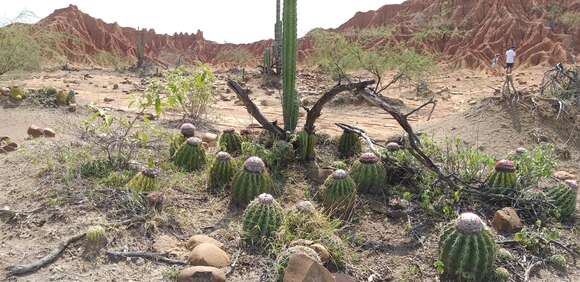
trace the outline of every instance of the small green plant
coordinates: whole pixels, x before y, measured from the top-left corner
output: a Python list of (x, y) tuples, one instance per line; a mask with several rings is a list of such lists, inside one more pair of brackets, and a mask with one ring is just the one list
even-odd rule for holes
[(21, 88), (17, 86), (12, 86), (14, 87), (10, 87), (10, 99), (17, 102), (21, 101), (26, 98), (26, 94)]
[(233, 177), (235, 173), (235, 167), (231, 155), (226, 152), (219, 152), (216, 156), (215, 162), (214, 160), (209, 171), (208, 187), (210, 191), (215, 192), (221, 192), (225, 190), (225, 188), (229, 186)]
[(539, 179), (549, 177), (552, 175), (557, 164), (555, 152), (553, 144), (541, 144), (530, 151), (526, 150), (521, 150), (510, 156), (513, 161), (515, 166), (517, 169), (516, 174), (523, 186), (537, 185)]
[(253, 246), (264, 246), (270, 242), (281, 225), (283, 220), (283, 212), (282, 208), (276, 200), (269, 194), (261, 194), (249, 204), (244, 212), (243, 221), (243, 235), (246, 242)]
[(357, 193), (356, 188), (356, 184), (346, 171), (342, 170), (336, 170), (333, 174), (328, 177), (325, 182), (321, 191), (321, 198), (327, 214), (332, 215), (337, 215), (349, 211), (353, 206), (355, 202)]
[(495, 281), (501, 282), (505, 282), (509, 281), (510, 275), (509, 271), (505, 268), (501, 267), (499, 267), (495, 269), (495, 276), (496, 280)]
[(443, 264), (443, 279), (448, 279), (454, 281), (490, 281), (494, 275), (493, 267), (495, 259), (496, 247), (493, 235), (483, 222), (480, 217), (472, 213), (462, 213), (456, 221), (456, 222), (445, 229), (440, 239), (439, 247), (440, 251), (439, 259)]
[(99, 159), (95, 160), (92, 160), (81, 163), (79, 170), (80, 176), (84, 178), (103, 178), (109, 175), (113, 170), (116, 166), (110, 160), (106, 159)]
[(379, 194), (383, 194), (383, 187), (385, 186), (386, 178), (386, 173), (383, 165), (378, 156), (373, 153), (364, 153), (353, 165), (351, 171), (351, 176), (357, 185), (359, 193)]
[(102, 226), (98, 225), (94, 226), (92, 226), (87, 229), (85, 237), (90, 244), (99, 244), (104, 241), (106, 241), (106, 237), (105, 230)]
[(272, 193), (274, 190), (273, 181), (263, 161), (258, 157), (249, 157), (244, 163), (243, 167), (234, 177), (232, 184), (232, 202), (235, 204), (245, 206), (257, 196), (264, 193)]
[(241, 135), (236, 132), (234, 128), (229, 128), (224, 130), (219, 140), (219, 145), (221, 150), (227, 152), (231, 154), (239, 154), (241, 151), (242, 138)]
[(174, 161), (175, 165), (189, 172), (203, 169), (206, 164), (206, 154), (205, 150), (202, 146), (202, 140), (196, 137), (191, 137), (183, 144), (175, 154)]
[(339, 157), (343, 159), (347, 159), (352, 157), (360, 153), (362, 149), (362, 144), (359, 136), (353, 132), (344, 130), (339, 140), (338, 145), (338, 153)]
[(563, 24), (572, 27), (579, 27), (580, 25), (580, 13), (578, 12), (566, 11), (568, 12), (565, 12), (559, 16), (559, 21)]
[(157, 177), (158, 175), (158, 170), (153, 168), (146, 168), (136, 175), (127, 183), (127, 187), (132, 190), (138, 192), (149, 192), (157, 190), (159, 185)]
[(522, 230), (514, 234), (514, 240), (516, 241), (527, 250), (534, 254), (539, 255), (545, 256), (545, 254), (550, 252), (550, 247), (549, 245), (550, 241), (558, 240), (560, 236), (558, 229), (543, 227), (542, 223), (539, 219), (533, 226), (524, 227)]
[(553, 255), (548, 258), (548, 261), (558, 269), (561, 270), (566, 271), (567, 261), (564, 255), (555, 254), (557, 255)]

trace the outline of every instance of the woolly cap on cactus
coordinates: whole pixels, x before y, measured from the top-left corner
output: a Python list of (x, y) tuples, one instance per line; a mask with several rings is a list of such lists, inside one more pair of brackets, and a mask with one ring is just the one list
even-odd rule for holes
[(231, 155), (229, 153), (225, 152), (221, 151), (223, 152), (218, 152), (216, 155), (216, 159), (222, 161), (232, 160), (230, 159), (232, 158)]
[(348, 174), (345, 170), (339, 169), (332, 174), (332, 177), (335, 179), (345, 179), (348, 175)]
[(485, 225), (479, 216), (473, 213), (464, 213), (459, 216), (456, 222), (456, 229), (464, 234), (476, 234), (481, 232), (485, 227)]
[(181, 134), (186, 137), (193, 137), (195, 134), (196, 127), (193, 124), (189, 123), (185, 123), (181, 125), (180, 130)]
[(496, 171), (505, 172), (513, 172), (515, 171), (515, 167), (513, 161), (509, 160), (501, 160), (496, 162), (495, 169)]
[(516, 149), (516, 153), (519, 154), (524, 154), (528, 152), (528, 150), (526, 148), (520, 147)]
[(359, 159), (359, 160), (361, 163), (370, 164), (376, 163), (380, 160), (379, 159), (374, 153), (368, 152), (369, 153), (364, 153)]
[(186, 140), (187, 144), (194, 146), (198, 146), (202, 144), (203, 141), (199, 138), (195, 137), (191, 137)]
[(257, 198), (260, 203), (265, 205), (273, 203), (274, 199), (272, 195), (265, 193), (261, 194), (260, 194)]
[(227, 128), (223, 130), (223, 133), (233, 133), (235, 132), (235, 128)]
[(160, 171), (156, 168), (144, 168), (142, 171), (142, 173), (144, 176), (152, 178), (156, 178), (158, 176), (159, 172)]
[(573, 189), (577, 189), (578, 185), (577, 186), (577, 181), (573, 180), (566, 180), (565, 183), (567, 186)]
[(244, 162), (244, 169), (245, 169), (250, 172), (255, 173), (260, 173), (264, 171), (265, 169), (265, 165), (261, 158), (254, 156), (249, 158)]
[(309, 201), (299, 201), (295, 206), (296, 210), (303, 213), (310, 214), (314, 213), (316, 210), (316, 209), (313, 203)]

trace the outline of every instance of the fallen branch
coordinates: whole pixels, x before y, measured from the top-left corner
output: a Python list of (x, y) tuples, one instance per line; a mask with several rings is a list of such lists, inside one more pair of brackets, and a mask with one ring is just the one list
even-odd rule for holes
[(232, 80), (228, 80), (227, 84), (238, 97), (244, 104), (249, 114), (265, 129), (276, 135), (276, 136), (282, 140), (286, 140), (287, 136), (286, 132), (274, 122), (270, 122), (261, 112), (260, 110), (250, 98), (245, 90), (236, 82)]
[(19, 265), (7, 267), (8, 276), (21, 275), (36, 271), (37, 270), (55, 261), (69, 245), (85, 237), (85, 233), (82, 233), (69, 238), (63, 242), (60, 243), (57, 248), (42, 258), (32, 263), (24, 265)]
[(142, 258), (157, 262), (160, 262), (172, 265), (185, 265), (189, 264), (185, 261), (177, 260), (168, 258), (166, 254), (146, 252), (121, 252), (107, 251), (106, 254), (110, 257), (114, 259), (125, 258)]
[(526, 270), (524, 274), (524, 282), (526, 282), (530, 280), (530, 275), (534, 268), (538, 267), (543, 264), (543, 261), (537, 261), (529, 266)]
[(226, 277), (232, 275), (235, 270), (235, 268), (237, 264), (239, 258), (241, 254), (241, 252), (237, 252), (237, 253), (234, 258), (229, 268), (225, 274)]

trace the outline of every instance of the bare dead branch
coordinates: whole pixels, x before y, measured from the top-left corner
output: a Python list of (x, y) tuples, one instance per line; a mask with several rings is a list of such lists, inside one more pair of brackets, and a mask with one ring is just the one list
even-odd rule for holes
[(386, 85), (379, 90), (377, 92), (376, 90), (373, 92), (378, 93), (380, 93), (387, 89), (392, 85), (397, 82), (402, 78), (404, 77), (404, 74), (400, 73), (399, 73)]
[(408, 117), (422, 109), (428, 105), (432, 104), (433, 106), (429, 115), (428, 120), (430, 120), (432, 114), (437, 104), (434, 98), (431, 98), (430, 100), (417, 108), (406, 114), (405, 115), (406, 118), (409, 118)]
[(249, 97), (246, 90), (243, 89), (237, 82), (232, 80), (228, 80), (227, 84), (236, 94), (238, 97), (244, 104), (249, 114), (253, 116), (260, 125), (265, 129), (276, 135), (279, 139), (286, 140), (287, 135), (285, 131), (276, 124), (276, 122), (271, 122), (263, 115), (259, 109), (255, 104)]
[(185, 265), (189, 264), (185, 261), (177, 260), (168, 258), (166, 254), (146, 252), (121, 252), (107, 251), (106, 254), (110, 257), (115, 259), (124, 258), (132, 258), (130, 257), (142, 258), (157, 262), (160, 262), (172, 265)]

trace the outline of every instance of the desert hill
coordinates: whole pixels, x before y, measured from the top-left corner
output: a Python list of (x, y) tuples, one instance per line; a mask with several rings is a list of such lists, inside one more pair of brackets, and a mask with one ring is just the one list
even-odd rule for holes
[[(404, 43), (425, 51), (438, 53), (448, 57), (450, 62), (458, 67), (485, 68), (495, 53), (501, 53), (511, 45), (517, 46), (520, 62), (525, 65), (551, 64), (568, 60), (580, 53), (580, 29), (577, 21), (565, 22), (561, 16), (567, 15), (580, 17), (580, 0), (551, 1), (547, 0), (524, 0), (518, 1), (496, 0), (438, 0), (434, 1), (420, 0), (410, 0), (401, 4), (384, 6), (377, 10), (358, 14), (336, 29), (346, 33), (364, 29), (387, 27), (390, 33), (371, 42), (370, 46), (394, 43)], [(38, 22), (36, 26), (68, 35), (59, 47), (70, 62), (84, 64), (94, 64), (96, 55), (105, 53), (134, 61), (138, 30), (104, 22), (80, 11), (76, 6), (72, 5), (66, 8), (60, 9)], [(216, 57), (220, 51), (230, 48), (246, 48), (256, 56), (260, 55), (264, 47), (269, 46), (271, 41), (266, 40), (248, 44), (220, 44), (205, 39), (201, 30), (191, 34), (157, 34), (153, 29), (144, 30), (145, 53), (150, 59), (162, 64), (170, 64), (200, 60), (213, 63), (225, 63)], [(302, 51), (307, 51), (309, 44), (301, 44)]]

